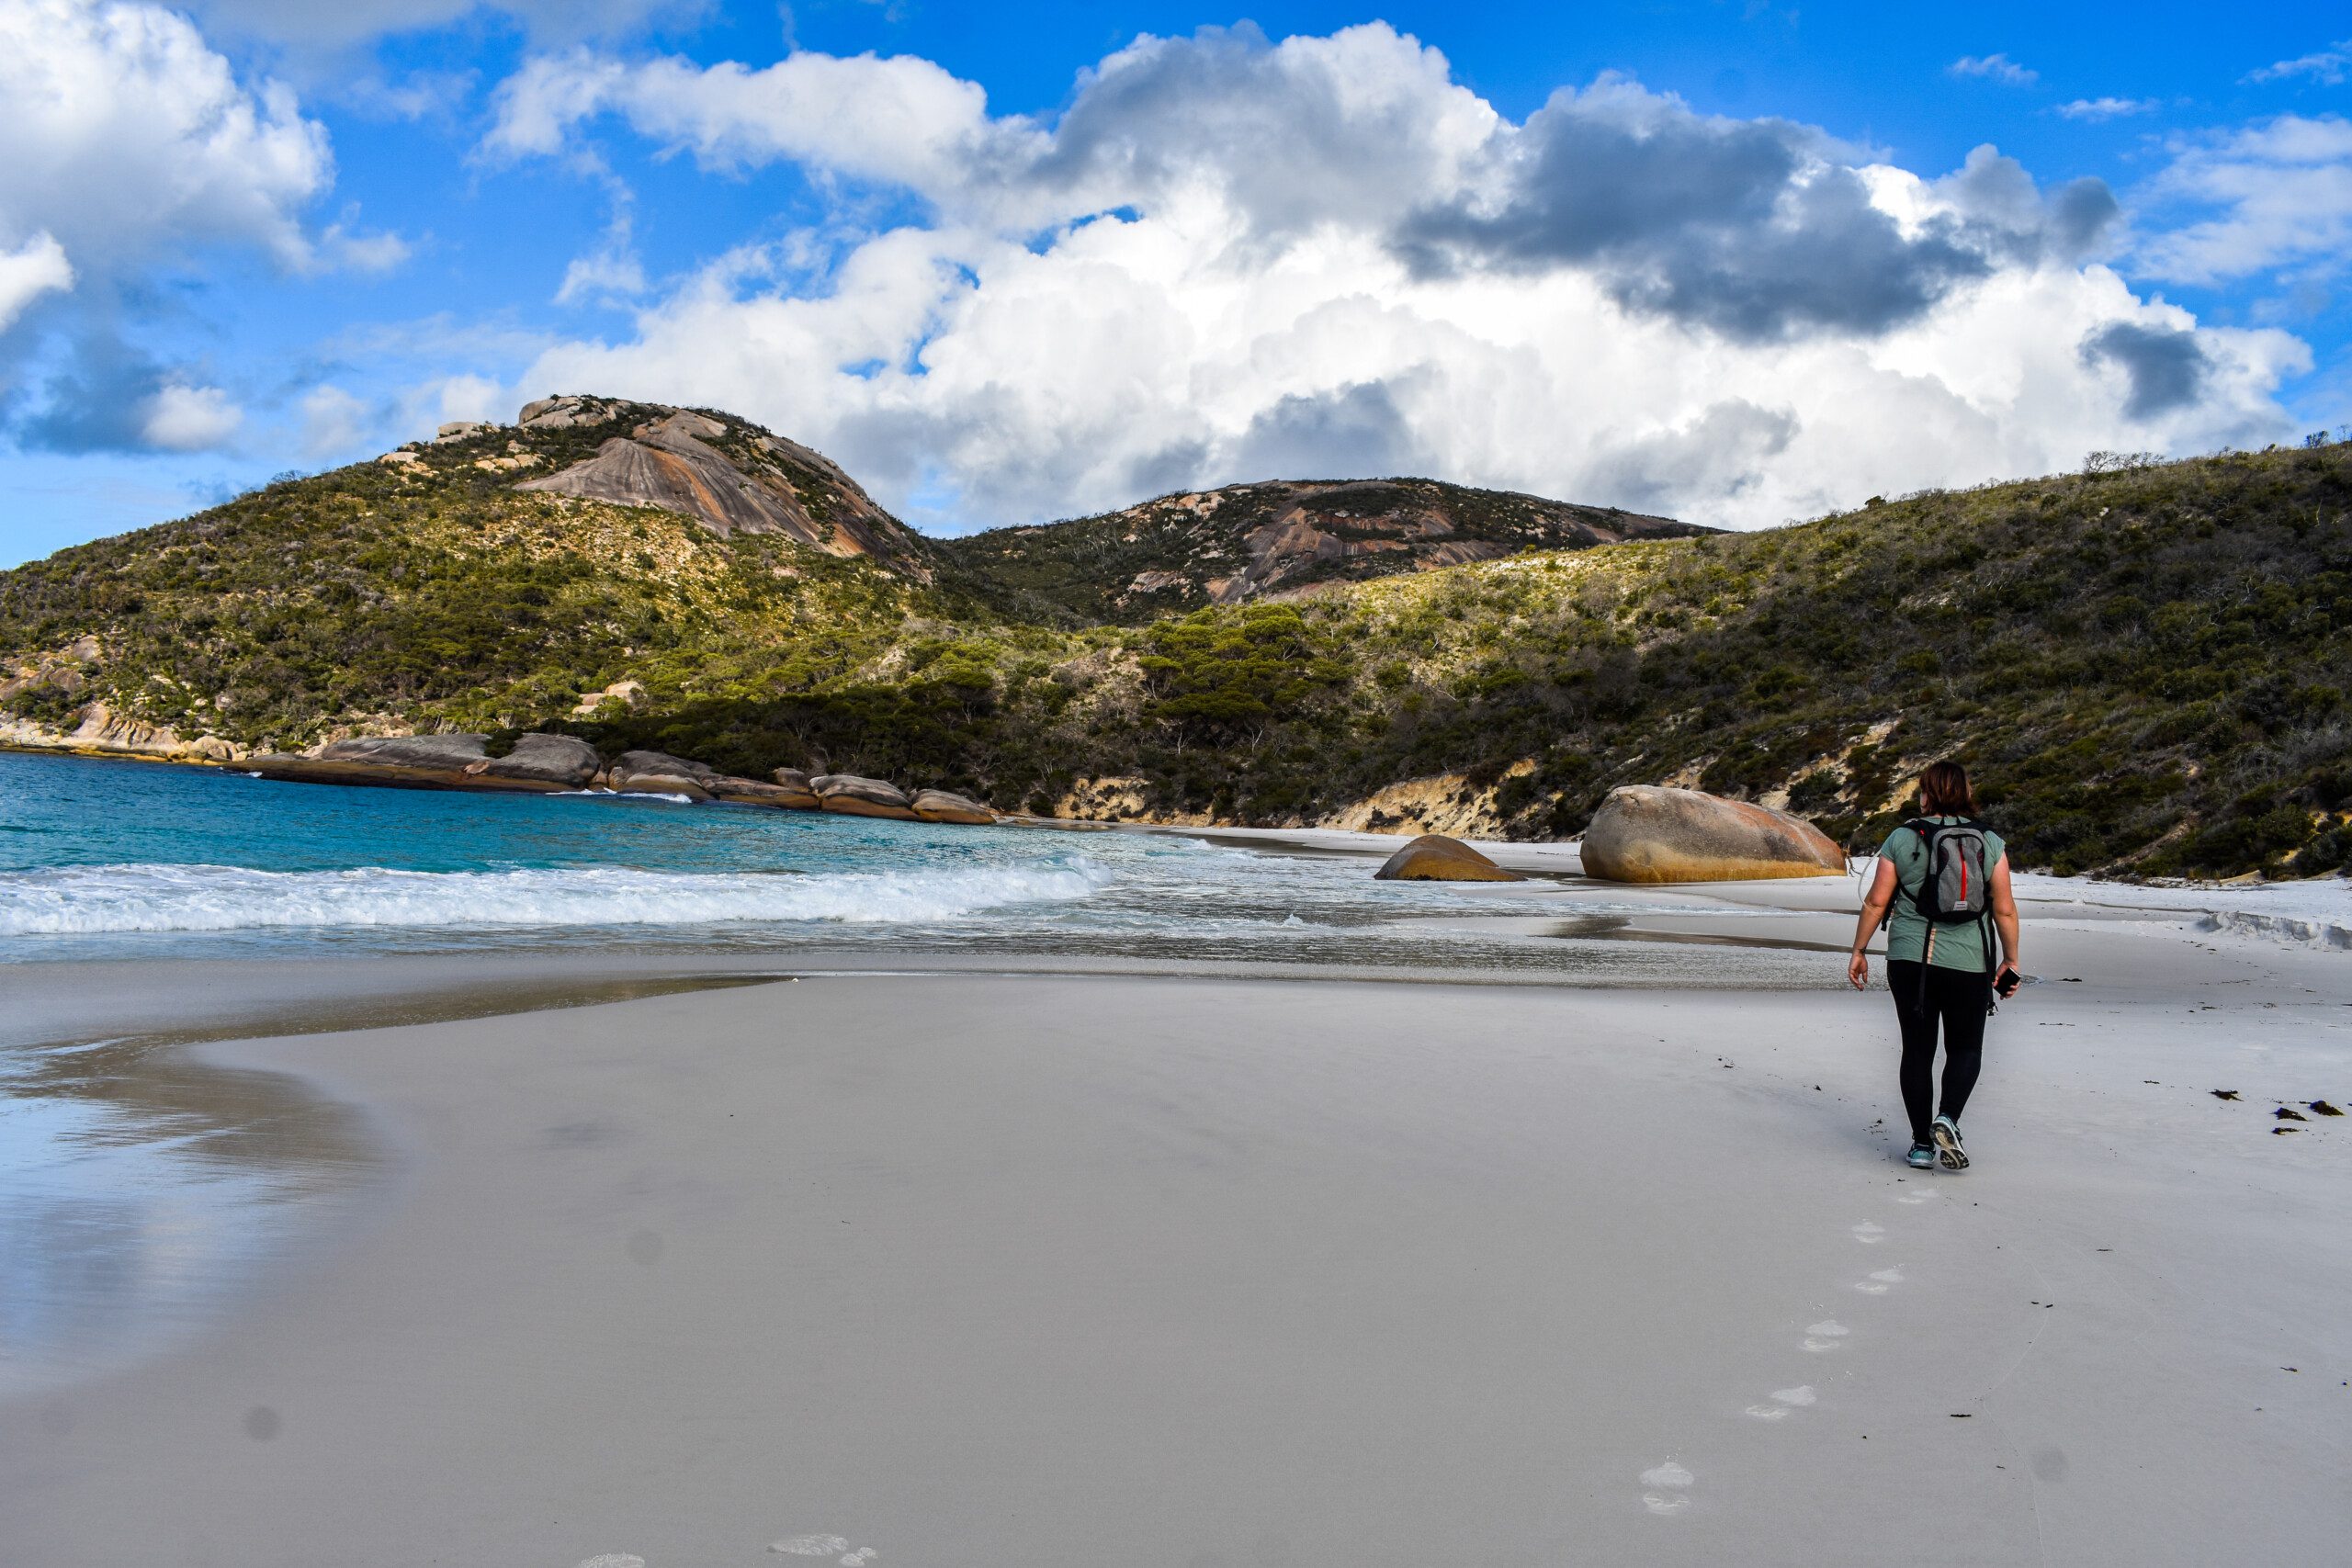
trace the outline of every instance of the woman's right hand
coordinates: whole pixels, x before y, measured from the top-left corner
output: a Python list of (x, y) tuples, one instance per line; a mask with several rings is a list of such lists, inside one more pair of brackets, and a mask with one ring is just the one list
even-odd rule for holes
[(1847, 974), (1849, 984), (1858, 991), (1867, 989), (1869, 972), (1868, 957), (1864, 952), (1855, 951), (1850, 956)]

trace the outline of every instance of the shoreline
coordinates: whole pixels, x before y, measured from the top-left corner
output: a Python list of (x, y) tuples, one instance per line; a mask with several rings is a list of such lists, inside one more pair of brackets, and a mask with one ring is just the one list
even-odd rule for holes
[[(1386, 833), (1316, 825), (1262, 828), (1236, 824), (1190, 824), (1137, 819), (1065, 818), (1009, 811), (999, 815), (999, 825), (1082, 831), (1112, 830), (1228, 841), (1238, 847), (1286, 844), (1314, 853), (1385, 855), (1419, 834), (1408, 829)], [(2199, 895), (2256, 893), (2270, 889), (2346, 891), (2348, 908), (2352, 908), (2352, 874), (2341, 873), (2271, 880), (2251, 873), (2236, 877), (2206, 881), (2180, 878), (2126, 880), (2083, 874), (2066, 877), (2036, 875), (2037, 882), (2069, 886), (2129, 888)], [(1575, 840), (1555, 840), (1464, 839), (1508, 868), (1537, 875), (1584, 875)], [(102, 761), (130, 761), (223, 773), (243, 773), (240, 761), (66, 746), (49, 747), (0, 739), (0, 754), (68, 758)], [(425, 789), (441, 793), (493, 795), (582, 793), (555, 787), (519, 789), (513, 785), (422, 784), (371, 781), (312, 784), (310, 787)], [(1644, 892), (1669, 892), (1685, 887), (1724, 897), (1737, 888), (1836, 881), (1836, 877), (1782, 879), (1779, 882), (1658, 885), (1600, 883)], [(749, 809), (776, 809), (722, 800), (695, 803)], [(622, 799), (625, 792), (602, 791)]]

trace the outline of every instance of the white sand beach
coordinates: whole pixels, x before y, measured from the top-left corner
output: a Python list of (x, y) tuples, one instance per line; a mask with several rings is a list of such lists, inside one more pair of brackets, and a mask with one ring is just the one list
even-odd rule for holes
[[(331, 1235), (272, 1269), (234, 1312), (130, 1364), (0, 1404), (0, 1557), (40, 1568), (579, 1564), (612, 1553), (657, 1568), (839, 1559), (897, 1568), (1215, 1568), (1453, 1564), (2338, 1563), (2352, 1535), (2352, 1123), (2302, 1108), (2352, 1100), (2352, 963), (2324, 944), (2199, 931), (2178, 911), (2069, 906), (2027, 891), (2028, 989), (1993, 1021), (1964, 1175), (1906, 1169), (1888, 998), (1848, 992), (1827, 951), (1814, 990), (1724, 984), (1725, 947), (1675, 945), (1687, 985), (1551, 985), (1419, 972), (1387, 978), (908, 955), (763, 964), (801, 977), (562, 1009), (175, 1047), (215, 1066), (288, 1075), (350, 1111), (378, 1160)], [(1719, 935), (1843, 946), (1853, 886), (1828, 880), (1661, 892), (1617, 941)], [(263, 967), (204, 970), (231, 1000)], [(492, 987), (521, 984), (513, 958), (476, 967)]]

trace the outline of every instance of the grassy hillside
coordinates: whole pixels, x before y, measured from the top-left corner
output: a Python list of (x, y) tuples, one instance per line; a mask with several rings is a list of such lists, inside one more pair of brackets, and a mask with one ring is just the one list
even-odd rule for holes
[[(1926, 494), (1777, 531), (1531, 554), (1125, 625), (1038, 626), (1005, 615), (1005, 588), (941, 570), (934, 587), (767, 535), (720, 539), (674, 513), (513, 491), (462, 477), (404, 488), (362, 468), (277, 487), (184, 523), (75, 549), (0, 578), (0, 646), (16, 655), (6, 708), (63, 726), (90, 700), (249, 743), (300, 744), (336, 728), (400, 723), (568, 728), (606, 748), (650, 744), (741, 772), (813, 763), (983, 792), (1003, 806), (1051, 809), (1077, 782), (1117, 777), (1145, 810), (1269, 824), (1316, 820), (1399, 780), (1441, 773), (1500, 831), (1528, 837), (1572, 833), (1615, 783), (1674, 781), (1793, 806), (1858, 843), (1884, 830), (1908, 773), (1938, 754), (1967, 758), (2022, 864), (2075, 871), (2319, 873), (2352, 859), (2352, 447), (2335, 446)], [(645, 699), (569, 719), (579, 693), (636, 679)]]

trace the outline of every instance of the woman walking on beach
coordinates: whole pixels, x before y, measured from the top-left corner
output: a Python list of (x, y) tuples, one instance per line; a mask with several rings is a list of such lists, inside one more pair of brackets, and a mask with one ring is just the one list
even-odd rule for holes
[[(1914, 1139), (1907, 1161), (1913, 1168), (1962, 1170), (1969, 1165), (1957, 1123), (1979, 1074), (1985, 1020), (1996, 993), (2006, 999), (2019, 985), (2019, 930), (2004, 840), (1981, 822), (1966, 771), (1958, 762), (1944, 760), (1927, 768), (1919, 782), (1920, 817), (1896, 829), (1885, 840), (1858, 921), (1847, 975), (1858, 991), (1868, 981), (1867, 941), (1891, 917), (1886, 951), (1889, 987), (1894, 1000), (1902, 1041), (1900, 1084)], [(1938, 1100), (1934, 1071), (1939, 1024), (1946, 1060)], [(1991, 953), (1992, 929), (1997, 929), (2002, 956), (1996, 968)]]

